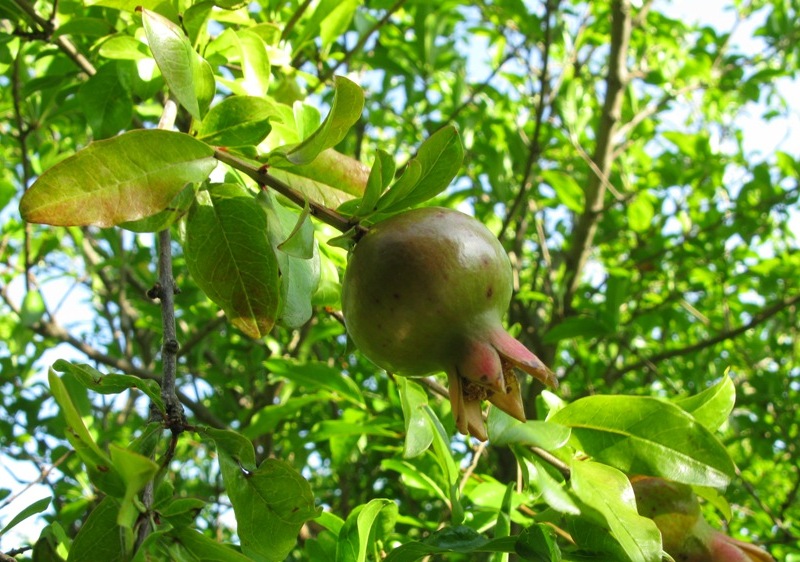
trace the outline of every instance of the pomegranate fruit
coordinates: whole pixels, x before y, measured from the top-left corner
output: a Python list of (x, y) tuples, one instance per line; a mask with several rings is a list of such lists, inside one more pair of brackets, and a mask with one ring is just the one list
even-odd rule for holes
[(512, 273), (509, 259), (498, 240), (482, 223), (467, 215), (451, 209), (431, 207), (412, 210), (377, 223), (356, 243), (343, 280), (342, 304), (347, 330), (354, 343), (365, 356), (388, 372), (411, 377), (443, 372), (448, 376), (450, 401), (458, 430), (482, 440), (488, 439), (481, 411), (481, 400), (486, 399), (522, 422), (525, 418), (515, 367), (552, 386), (557, 385), (554, 375), (536, 356), (504, 330), (501, 319), (511, 301)]
[(640, 515), (653, 519), (662, 534), (662, 549), (679, 562), (774, 562), (774, 558), (765, 551), (753, 545), (730, 537), (710, 526), (702, 515), (697, 497), (690, 486), (654, 477), (635, 477), (630, 480), (636, 497), (638, 511)]

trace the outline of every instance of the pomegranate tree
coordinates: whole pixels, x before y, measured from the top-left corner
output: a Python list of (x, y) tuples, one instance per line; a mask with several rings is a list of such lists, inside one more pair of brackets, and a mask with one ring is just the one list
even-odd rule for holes
[(496, 237), (478, 220), (455, 210), (434, 207), (411, 210), (373, 225), (353, 249), (343, 283), (342, 305), (348, 333), (361, 352), (379, 366), (394, 374), (413, 377), (445, 372), (449, 380), (450, 400), (458, 431), (485, 440), (487, 436), (481, 409), (481, 400), (485, 399), (521, 421), (526, 421), (515, 367), (527, 372), (546, 384), (556, 386), (556, 378), (541, 361), (503, 328), (501, 320), (510, 303), (512, 288), (512, 273), (509, 259)]

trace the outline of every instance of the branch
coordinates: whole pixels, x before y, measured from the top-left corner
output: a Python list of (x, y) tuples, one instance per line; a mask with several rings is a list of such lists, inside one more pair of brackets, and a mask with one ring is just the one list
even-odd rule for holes
[(614, 372), (608, 379), (612, 382), (629, 372), (637, 370), (645, 366), (676, 357), (683, 356), (705, 349), (727, 340), (733, 339), (762, 323), (786, 309), (800, 302), (800, 294), (782, 300), (764, 309), (747, 323), (737, 328), (722, 332), (715, 336), (681, 348), (671, 349), (644, 359)]
[(361, 50), (371, 36), (388, 22), (394, 12), (400, 9), (407, 0), (397, 0), (386, 12), (384, 16), (378, 21), (365, 33), (361, 36), (355, 46), (351, 49), (345, 52), (343, 57), (332, 67), (319, 76), (317, 84), (309, 91), (312, 92), (331, 78), (339, 68), (349, 62), (353, 55)]
[(544, 26), (544, 43), (542, 57), (542, 68), (540, 76), (539, 101), (535, 115), (534, 129), (529, 146), (528, 156), (519, 190), (506, 215), (498, 235), (500, 241), (504, 238), (507, 230), (518, 212), (527, 195), (530, 184), (530, 177), (535, 163), (540, 156), (542, 151), (540, 139), (545, 107), (547, 105), (549, 86), (549, 64), (552, 39), (551, 19), (558, 7), (559, 0), (548, 0), (545, 5)]
[[(96, 70), (92, 63), (82, 55), (71, 41), (64, 35), (59, 35), (54, 40), (55, 44), (87, 74), (90, 76), (96, 75)], [(55, 30), (54, 24), (38, 15), (33, 7), (24, 0), (12, 0), (32, 21), (34, 25), (39, 27), (48, 37), (51, 37)]]
[(268, 186), (287, 198), (301, 208), (305, 207), (306, 202), (309, 206), (311, 214), (323, 222), (344, 233), (354, 229), (358, 236), (365, 234), (368, 229), (356, 223), (352, 223), (347, 217), (316, 202), (310, 200), (303, 194), (281, 181), (267, 173), (262, 167), (258, 167), (223, 150), (216, 149), (213, 155), (216, 159), (242, 172), (260, 185)]
[(611, 10), (612, 14), (611, 33), (611, 51), (608, 74), (606, 80), (606, 95), (596, 137), (597, 141), (592, 159), (597, 168), (597, 172), (591, 175), (586, 190), (586, 202), (584, 211), (579, 218), (574, 230), (570, 249), (565, 258), (566, 271), (565, 276), (566, 285), (563, 301), (563, 315), (568, 316), (572, 307), (571, 302), (579, 284), (582, 271), (588, 257), (602, 212), (604, 199), (613, 158), (613, 145), (612, 138), (619, 119), (625, 88), (629, 80), (626, 61), (631, 30), (630, 4), (628, 0), (613, 0)]

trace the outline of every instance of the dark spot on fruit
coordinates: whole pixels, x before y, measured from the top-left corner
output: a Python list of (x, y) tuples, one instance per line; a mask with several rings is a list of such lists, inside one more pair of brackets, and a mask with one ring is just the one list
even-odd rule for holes
[(393, 293), (393, 296), (394, 298), (399, 300), (400, 298), (400, 294), (398, 293)]
[(486, 294), (486, 298), (489, 299), (493, 296), (493, 288), (491, 285), (487, 287)]

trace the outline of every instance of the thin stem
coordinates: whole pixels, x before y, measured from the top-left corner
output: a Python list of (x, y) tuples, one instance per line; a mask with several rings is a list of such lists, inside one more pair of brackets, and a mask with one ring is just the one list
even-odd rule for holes
[(217, 149), (213, 155), (216, 159), (242, 172), (260, 185), (268, 186), (287, 198), (297, 205), (302, 208), (308, 203), (312, 215), (323, 222), (344, 233), (352, 230), (356, 230), (356, 237), (365, 234), (368, 229), (361, 225), (352, 222), (345, 216), (316, 202), (310, 200), (303, 194), (269, 174), (261, 167), (256, 166), (225, 151)]

